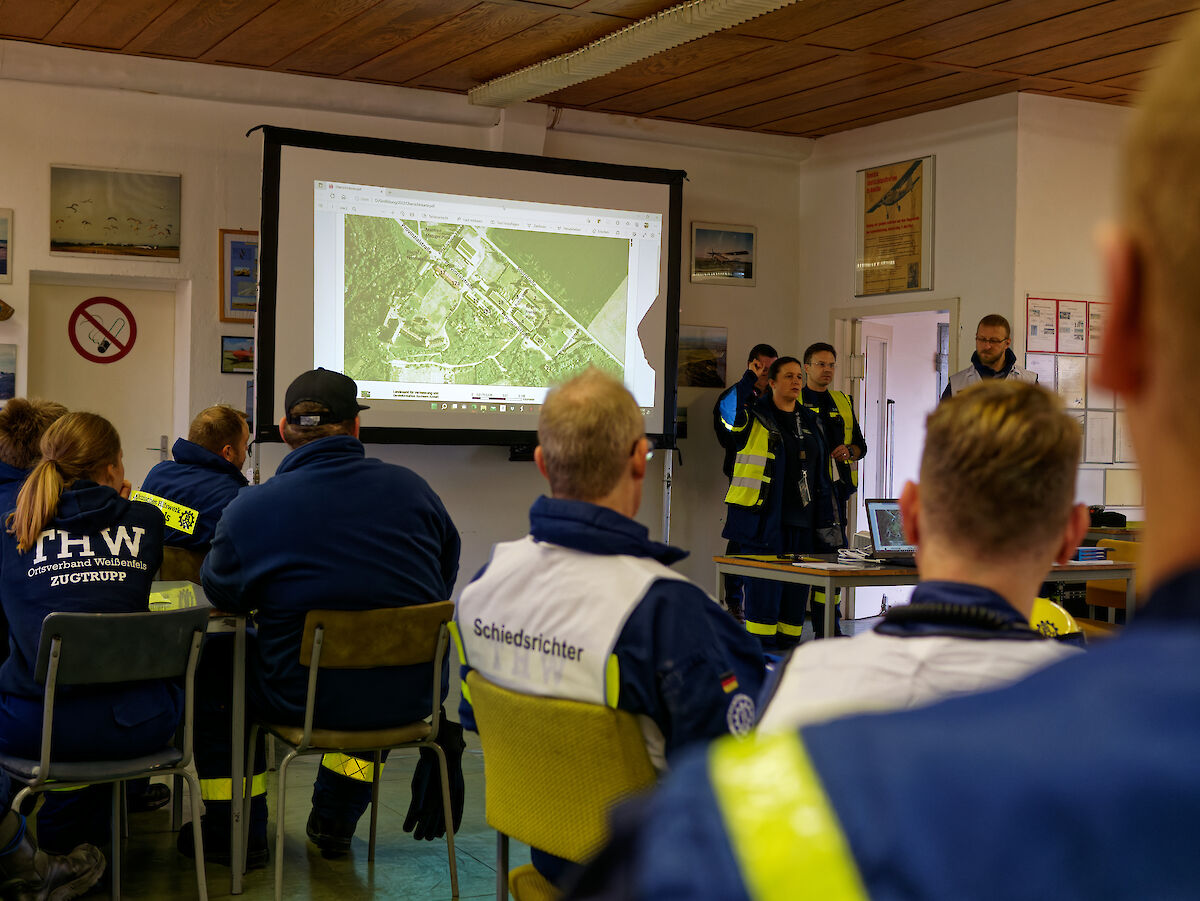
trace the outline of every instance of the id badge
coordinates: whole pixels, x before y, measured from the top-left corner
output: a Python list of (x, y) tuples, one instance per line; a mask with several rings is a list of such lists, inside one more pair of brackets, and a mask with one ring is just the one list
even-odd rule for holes
[(812, 498), (807, 475), (806, 469), (802, 474), (798, 487), (802, 505), (806, 507), (810, 504)]

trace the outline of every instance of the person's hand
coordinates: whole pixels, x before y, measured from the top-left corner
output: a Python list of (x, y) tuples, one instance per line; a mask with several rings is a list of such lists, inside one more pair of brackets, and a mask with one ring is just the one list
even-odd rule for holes
[(853, 458), (849, 447), (843, 444), (835, 448), (832, 452), (833, 459), (838, 462), (851, 462)]
[(755, 375), (756, 379), (761, 379), (768, 370), (768, 367), (760, 360), (756, 358), (749, 361), (747, 365), (749, 370)]
[(132, 491), (131, 483), (127, 480), (123, 480), (119, 493), (122, 498), (127, 499), (129, 498)]

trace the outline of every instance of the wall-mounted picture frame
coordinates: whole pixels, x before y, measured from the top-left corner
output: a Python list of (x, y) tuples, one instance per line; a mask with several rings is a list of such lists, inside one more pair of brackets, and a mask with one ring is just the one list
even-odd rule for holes
[(220, 322), (253, 322), (257, 308), (258, 249), (258, 231), (235, 229), (219, 229), (221, 299), (220, 297)]
[(731, 225), (700, 222), (692, 222), (692, 245), (691, 282), (754, 287), (756, 279), (756, 228), (752, 226)]
[(15, 381), (17, 366), (18, 345), (5, 343), (0, 345), (0, 401), (6, 401), (16, 396)]
[(13, 243), (13, 209), (0, 209), (0, 284), (11, 284), (13, 280), (12, 275)]
[(681, 324), (679, 332), (678, 359), (678, 387), (725, 388), (727, 347), (727, 328), (715, 327)]
[(52, 164), (50, 172), (50, 254), (55, 255), (107, 256), (177, 262), (180, 258), (181, 176), (176, 174), (88, 168)]
[(239, 374), (254, 373), (254, 338), (247, 336), (223, 336), (221, 338), (221, 357), (220, 372), (230, 374)]
[(867, 296), (933, 289), (934, 155), (862, 169), (857, 172), (855, 296)]

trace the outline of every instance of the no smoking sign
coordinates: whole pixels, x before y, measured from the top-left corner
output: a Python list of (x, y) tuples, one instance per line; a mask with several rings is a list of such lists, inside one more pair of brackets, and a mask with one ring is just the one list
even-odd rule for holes
[(125, 357), (133, 347), (137, 334), (136, 322), (129, 308), (114, 298), (97, 296), (88, 299), (79, 304), (70, 315), (68, 323), (68, 334), (71, 342), (77, 352), (86, 359), (98, 363), (112, 363)]

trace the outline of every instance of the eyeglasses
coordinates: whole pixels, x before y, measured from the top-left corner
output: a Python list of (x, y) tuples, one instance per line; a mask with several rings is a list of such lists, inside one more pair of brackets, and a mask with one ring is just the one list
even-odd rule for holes
[[(647, 450), (644, 458), (648, 462), (652, 459), (657, 446), (655, 440), (648, 436), (644, 436), (647, 446)], [(634, 455), (637, 451), (639, 443), (642, 441), (642, 438), (637, 438), (633, 444), (630, 451), (630, 456)]]
[(1009, 338), (992, 338), (982, 337), (977, 335), (975, 338), (977, 344), (982, 344), (992, 346), (997, 346), (1005, 343), (1009, 341)]

